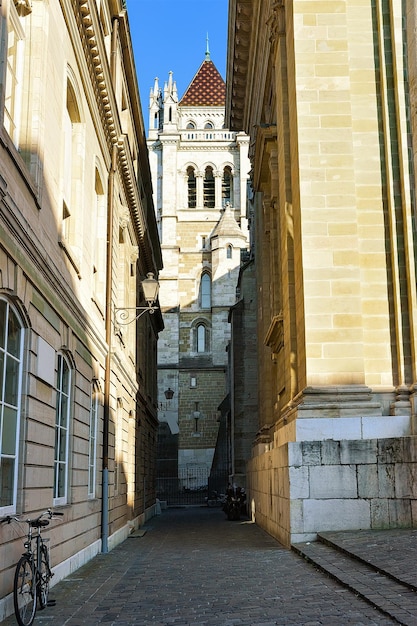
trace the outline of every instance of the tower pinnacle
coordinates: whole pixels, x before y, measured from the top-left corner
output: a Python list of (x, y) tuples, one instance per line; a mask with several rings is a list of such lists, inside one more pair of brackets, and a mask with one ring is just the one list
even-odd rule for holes
[(206, 61), (210, 61), (210, 57), (209, 42), (209, 37), (207, 32), (206, 41), (206, 48), (205, 59)]

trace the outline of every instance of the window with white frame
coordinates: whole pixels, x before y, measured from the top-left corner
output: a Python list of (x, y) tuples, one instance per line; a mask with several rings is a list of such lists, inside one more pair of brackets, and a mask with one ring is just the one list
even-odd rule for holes
[(69, 450), (70, 415), (71, 401), (71, 371), (68, 360), (63, 354), (58, 354), (56, 386), (55, 452), (54, 463), (54, 505), (66, 504), (68, 499), (68, 472)]
[(21, 404), (21, 390), (24, 330), (21, 321), (7, 300), (0, 298), (0, 445), (0, 510), (4, 515), (15, 511), (16, 503), (18, 466), (18, 450)]
[(23, 68), (24, 54), (24, 31), (16, 9), (14, 3), (10, 1), (10, 10), (8, 24), (7, 55), (6, 84), (4, 114), (4, 126), (17, 148), (19, 144), (19, 135), (22, 89)]
[(97, 434), (98, 410), (98, 389), (95, 382), (91, 387), (90, 410), (89, 437), (89, 452), (88, 475), (88, 496), (91, 498), (95, 497), (96, 474)]

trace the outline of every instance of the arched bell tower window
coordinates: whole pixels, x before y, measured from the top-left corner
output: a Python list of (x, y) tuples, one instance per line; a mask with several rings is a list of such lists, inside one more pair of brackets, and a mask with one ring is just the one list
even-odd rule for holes
[(188, 208), (196, 208), (197, 187), (196, 183), (195, 170), (191, 166), (187, 168), (187, 172), (188, 180), (187, 178), (188, 192)]
[(228, 166), (223, 169), (222, 186), (222, 206), (225, 206), (228, 201), (232, 205), (232, 175), (231, 168)]
[(213, 168), (207, 165), (205, 173), (203, 184), (204, 202), (204, 208), (215, 208), (215, 180), (213, 172)]

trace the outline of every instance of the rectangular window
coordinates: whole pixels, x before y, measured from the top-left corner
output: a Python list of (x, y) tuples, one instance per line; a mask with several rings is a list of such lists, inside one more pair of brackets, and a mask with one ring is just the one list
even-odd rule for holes
[(17, 487), (18, 447), (19, 435), (22, 364), (23, 338), (23, 329), (16, 315), (6, 300), (0, 299), (0, 507), (2, 514), (15, 512)]
[(68, 362), (62, 354), (58, 354), (58, 360), (56, 394), (56, 421), (55, 428), (56, 432), (55, 441), (54, 476), (54, 505), (67, 504), (68, 482), (68, 452), (69, 442), (70, 408), (71, 372)]
[(7, 66), (4, 115), (4, 126), (17, 148), (19, 144), (19, 134), (21, 102), (24, 49), (24, 33), (14, 3), (10, 1), (10, 12), (8, 26), (7, 59)]
[(90, 414), (89, 435), (89, 462), (88, 466), (89, 470), (88, 477), (88, 496), (91, 498), (95, 497), (96, 471), (96, 452), (97, 430), (98, 404), (98, 395), (93, 386), (92, 385), (91, 394)]

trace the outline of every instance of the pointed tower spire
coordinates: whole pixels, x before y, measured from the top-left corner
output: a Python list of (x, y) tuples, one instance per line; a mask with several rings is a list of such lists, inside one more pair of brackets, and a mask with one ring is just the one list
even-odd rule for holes
[(159, 113), (161, 105), (160, 99), (161, 95), (159, 86), (159, 82), (156, 76), (154, 82), (154, 87), (150, 89), (149, 112), (149, 131), (157, 130), (159, 126)]
[(206, 41), (206, 46), (205, 61), (210, 61), (210, 57), (209, 42), (209, 37), (207, 32)]

